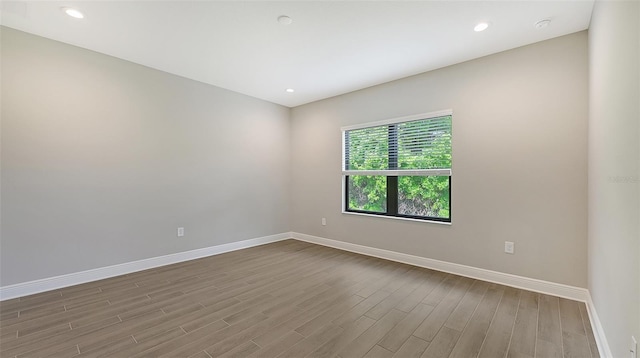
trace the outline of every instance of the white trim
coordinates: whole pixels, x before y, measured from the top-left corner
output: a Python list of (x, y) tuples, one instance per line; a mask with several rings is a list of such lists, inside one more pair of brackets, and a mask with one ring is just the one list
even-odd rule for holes
[(359, 245), (315, 236), (293, 232), (291, 236), (295, 239), (357, 253), (435, 270), (486, 281), (569, 299), (583, 302), (587, 302), (589, 294), (587, 289), (551, 282), (504, 273), (458, 264), (386, 250)]
[(600, 357), (606, 358), (613, 357), (605, 335), (605, 333), (597, 313), (594, 303), (590, 294), (589, 295), (586, 304), (589, 317), (593, 331), (594, 336), (599, 353)]
[(443, 110), (425, 113), (417, 114), (395, 118), (378, 121), (346, 126), (340, 128), (342, 132), (352, 130), (373, 127), (386, 125), (417, 120), (434, 118), (446, 116), (453, 115), (452, 109)]
[(447, 225), (451, 226), (452, 222), (439, 221), (435, 220), (423, 219), (419, 219), (409, 218), (398, 216), (380, 215), (356, 212), (345, 211), (343, 207), (342, 214), (355, 215), (389, 219), (409, 221), (434, 224)]
[(288, 239), (292, 236), (288, 233), (283, 233), (198, 249), (161, 256), (110, 266), (37, 280), (0, 287), (0, 301), (29, 295), (84, 283), (103, 279), (148, 269), (215, 255)]
[(452, 172), (450, 168), (445, 169), (416, 169), (382, 170), (343, 170), (342, 172), (343, 176), (347, 175), (386, 176), (451, 176)]

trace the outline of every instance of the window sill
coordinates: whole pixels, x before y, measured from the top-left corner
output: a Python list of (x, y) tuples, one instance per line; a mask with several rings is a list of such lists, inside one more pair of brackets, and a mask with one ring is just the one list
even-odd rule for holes
[(451, 222), (435, 221), (437, 220), (420, 219), (406, 218), (402, 217), (390, 216), (370, 214), (346, 211), (342, 211), (342, 214), (354, 215), (388, 219), (397, 220), (409, 221), (416, 222), (432, 224), (437, 224), (451, 226), (452, 224)]

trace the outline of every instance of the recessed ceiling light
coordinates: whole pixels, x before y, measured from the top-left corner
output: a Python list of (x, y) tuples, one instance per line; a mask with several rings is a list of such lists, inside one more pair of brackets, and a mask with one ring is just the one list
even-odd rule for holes
[(540, 29), (545, 28), (550, 25), (551, 20), (549, 19), (542, 19), (544, 20), (537, 21), (534, 25), (534, 26), (536, 29)]
[(486, 30), (489, 26), (489, 23), (484, 22), (480, 22), (482, 23), (478, 23), (474, 28), (474, 31), (479, 32)]
[(293, 21), (289, 16), (283, 15), (279, 17), (278, 17), (277, 21), (282, 25), (290, 25)]
[(63, 7), (62, 10), (63, 11), (68, 15), (75, 18), (80, 19), (84, 18), (84, 17), (83, 13), (76, 9), (68, 7)]
[(291, 88), (289, 88), (285, 90), (286, 92), (291, 93), (295, 92), (295, 90)]

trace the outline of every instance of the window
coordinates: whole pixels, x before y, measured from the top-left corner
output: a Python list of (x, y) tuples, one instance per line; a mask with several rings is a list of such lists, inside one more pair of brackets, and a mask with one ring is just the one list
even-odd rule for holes
[(342, 128), (343, 142), (344, 212), (350, 212), (447, 222), (451, 222), (451, 153), (452, 111), (444, 111), (361, 125)]

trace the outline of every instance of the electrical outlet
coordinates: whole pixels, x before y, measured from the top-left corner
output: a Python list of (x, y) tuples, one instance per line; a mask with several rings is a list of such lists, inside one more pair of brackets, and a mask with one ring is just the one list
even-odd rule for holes
[(515, 246), (514, 242), (505, 241), (504, 250), (504, 252), (510, 254), (514, 254), (514, 246)]
[(184, 227), (178, 227), (177, 230), (177, 237), (183, 237), (184, 235)]
[(638, 349), (637, 342), (634, 336), (632, 336), (631, 339), (632, 343), (631, 341), (630, 357), (633, 358), (638, 358)]
[(321, 222), (323, 226), (326, 226), (326, 218), (322, 218)]

